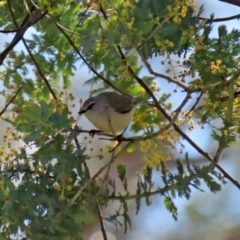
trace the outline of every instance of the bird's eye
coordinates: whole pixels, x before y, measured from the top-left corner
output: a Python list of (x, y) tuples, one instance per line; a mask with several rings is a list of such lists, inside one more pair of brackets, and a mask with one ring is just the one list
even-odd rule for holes
[(88, 111), (92, 109), (92, 107), (96, 104), (93, 102), (91, 103), (90, 103), (88, 107), (85, 109), (80, 110), (79, 113), (79, 114), (83, 114)]
[(91, 109), (92, 109), (95, 104), (93, 101), (91, 104), (89, 104), (88, 108), (85, 110), (87, 111)]

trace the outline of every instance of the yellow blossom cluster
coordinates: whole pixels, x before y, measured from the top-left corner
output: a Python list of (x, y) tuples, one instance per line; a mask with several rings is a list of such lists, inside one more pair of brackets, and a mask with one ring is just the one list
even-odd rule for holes
[(63, 177), (60, 178), (60, 182), (54, 185), (54, 189), (61, 192), (60, 196), (59, 197), (59, 201), (64, 201), (65, 199), (65, 191), (69, 192), (72, 191), (74, 183), (73, 180), (73, 178), (67, 178), (63, 176)]
[[(58, 98), (57, 100), (53, 98), (50, 98), (50, 103), (53, 103), (55, 108), (56, 109), (51, 109), (54, 111), (60, 114), (67, 108), (67, 104), (69, 107), (68, 101), (73, 101), (75, 98), (73, 94), (71, 93), (66, 93), (68, 92), (61, 91), (59, 94)], [(72, 105), (73, 108), (76, 105)], [(50, 104), (49, 106), (51, 106)]]
[(145, 171), (147, 167), (152, 167), (158, 169), (161, 161), (167, 161), (171, 159), (171, 155), (165, 148), (163, 144), (155, 139), (150, 139), (141, 142), (141, 146), (140, 148), (143, 153), (144, 151), (144, 154), (142, 158), (145, 163), (144, 168), (143, 166), (143, 171)]
[(20, 143), (18, 142), (22, 139), (22, 135), (20, 134), (14, 129), (7, 127), (6, 130), (6, 132), (3, 137), (3, 140), (6, 144), (6, 146), (0, 146), (0, 163), (3, 164), (7, 164), (10, 166), (15, 166), (13, 165), (18, 164), (16, 161), (16, 156), (20, 155), (19, 154), (19, 150), (14, 145), (13, 147), (11, 141), (16, 141), (18, 145)]
[(174, 43), (168, 40), (169, 39), (162, 40), (161, 38), (157, 37), (155, 40), (155, 44), (160, 47), (167, 48), (169, 48), (174, 47)]
[(187, 124), (189, 132), (190, 131), (192, 131), (195, 127), (194, 123), (195, 124), (192, 114), (192, 112), (187, 112), (183, 111), (182, 113), (181, 111), (181, 118), (180, 116), (177, 120), (177, 124), (182, 127), (186, 124)]
[(175, 7), (169, 6), (167, 8), (170, 17), (173, 17), (173, 22), (180, 25), (182, 21), (182, 19), (186, 17), (187, 13), (189, 10), (191, 8), (195, 10), (196, 8), (196, 7), (193, 3), (193, 1), (190, 1), (187, 0), (183, 1), (176, 1), (176, 3)]
[(222, 61), (220, 60), (216, 60), (214, 63), (213, 60), (210, 64), (210, 69), (213, 75), (214, 74), (222, 74), (224, 72), (225, 68), (225, 67), (226, 66), (222, 65)]

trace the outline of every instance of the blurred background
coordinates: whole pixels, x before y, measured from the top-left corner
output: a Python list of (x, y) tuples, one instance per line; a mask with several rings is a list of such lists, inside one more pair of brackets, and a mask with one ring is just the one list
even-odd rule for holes
[[(190, 200), (175, 198), (175, 203), (178, 209), (178, 221), (174, 220), (171, 215), (165, 208), (162, 196), (156, 196), (152, 198), (152, 205), (148, 207), (143, 200), (138, 215), (136, 215), (136, 206), (134, 201), (129, 201), (129, 209), (131, 213), (132, 228), (126, 235), (121, 228), (116, 228), (114, 224), (105, 222), (109, 240), (131, 240), (135, 239), (142, 240), (210, 240), (214, 239), (221, 240), (240, 240), (240, 234), (240, 192), (233, 184), (227, 182), (222, 188), (222, 192), (215, 194), (211, 193), (202, 183), (203, 192), (193, 188)], [(111, 168), (110, 174), (112, 178), (118, 179), (116, 169), (116, 165), (120, 163), (126, 164), (127, 168), (127, 176), (130, 190), (134, 191), (136, 188), (136, 173), (141, 174), (141, 169), (144, 164), (142, 160), (142, 154), (139, 149), (131, 153), (123, 152)], [(79, 98), (84, 100), (89, 97), (90, 86), (84, 85), (85, 81), (92, 77), (87, 68), (81, 66), (81, 62), (76, 66), (77, 70), (72, 82), (72, 87), (69, 91), (75, 96), (75, 107), (71, 109), (75, 118), (80, 107)], [(210, 1), (206, 0), (197, 0), (198, 7), (204, 4), (204, 13), (200, 16), (209, 18), (210, 14), (214, 13), (216, 18), (226, 17), (239, 14), (240, 8), (232, 5), (214, 0)], [(225, 150), (220, 165), (237, 180), (240, 181), (240, 152), (239, 143), (235, 146)], [(203, 130), (196, 123), (196, 129), (190, 132), (187, 128), (185, 130), (192, 139), (206, 152), (214, 154), (216, 150), (217, 144), (211, 137), (211, 128), (206, 125)], [(89, 154), (93, 157), (88, 162), (90, 169), (92, 175), (108, 160), (108, 156), (101, 160), (96, 157), (101, 151), (109, 142), (100, 140), (96, 135), (92, 140), (87, 134), (79, 136), (80, 141), (86, 136), (91, 143), (88, 147)], [(156, 79), (161, 90), (159, 94), (168, 93), (172, 94), (169, 100), (173, 105), (173, 110), (176, 109), (184, 96), (181, 92), (174, 93), (175, 86), (164, 81)], [(189, 155), (189, 159), (197, 163), (204, 164), (205, 160), (192, 148), (183, 140), (180, 142), (186, 147), (184, 148), (180, 145), (175, 147), (179, 153), (176, 153), (176, 158), (183, 158), (187, 151)], [(103, 240), (100, 228), (100, 224), (97, 220), (93, 225), (86, 226), (84, 239), (95, 240)], [(222, 23), (215, 23), (212, 36), (217, 36), (217, 27), (221, 24), (227, 24), (229, 31), (233, 28), (240, 28), (240, 24), (238, 20), (234, 20)], [(115, 201), (106, 208), (102, 209), (103, 216), (107, 216), (114, 213), (119, 206), (119, 202)], [(160, 58), (156, 58), (149, 61), (153, 68), (159, 71), (164, 71)], [(86, 130), (94, 128), (85, 117), (81, 117), (77, 124)], [(4, 42), (8, 42), (13, 36), (6, 36), (0, 39), (0, 49), (4, 49)], [(158, 172), (154, 178), (155, 186), (161, 186), (161, 179)], [(174, 171), (175, 165), (175, 159), (173, 159), (166, 164)], [(5, 130), (6, 124), (1, 121), (1, 132)], [(147, 75), (147, 71), (143, 69), (140, 76)], [(20, 42), (17, 46), (16, 50), (21, 50), (22, 46)], [(189, 101), (189, 110), (195, 101)], [(131, 136), (132, 132), (128, 130), (125, 136)], [(121, 184), (117, 182), (118, 187), (117, 192), (121, 190)], [(215, 126), (221, 123), (216, 121)], [(91, 147), (94, 151), (89, 151)]]

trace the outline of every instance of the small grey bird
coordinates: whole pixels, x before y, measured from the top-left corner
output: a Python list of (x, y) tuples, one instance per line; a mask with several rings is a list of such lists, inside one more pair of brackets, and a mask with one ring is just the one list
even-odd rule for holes
[(83, 104), (80, 109), (79, 114), (84, 114), (92, 124), (100, 130), (107, 133), (118, 133), (122, 131), (130, 124), (136, 105), (140, 102), (130, 97), (124, 95), (120, 95), (114, 92), (104, 92), (92, 97), (88, 98)]

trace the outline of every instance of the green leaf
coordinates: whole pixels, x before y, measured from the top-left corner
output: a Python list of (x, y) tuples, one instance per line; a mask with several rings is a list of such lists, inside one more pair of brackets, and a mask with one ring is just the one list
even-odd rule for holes
[(27, 107), (23, 109), (23, 114), (28, 118), (31, 120), (41, 119), (39, 118), (41, 118), (42, 110), (40, 106), (37, 104), (33, 103), (31, 104)]
[(118, 164), (117, 168), (119, 179), (120, 177), (121, 181), (124, 181), (126, 177), (126, 166), (122, 164)]
[(136, 141), (132, 143), (127, 147), (127, 152), (130, 153), (134, 151), (140, 147), (140, 142), (138, 141)]
[(89, 212), (80, 212), (82, 213), (77, 213), (72, 216), (75, 222), (79, 224), (80, 223), (91, 224), (95, 222), (96, 220), (96, 219), (95, 215)]
[(177, 160), (177, 168), (179, 173), (182, 174), (184, 173), (184, 170), (182, 162), (179, 160)]
[(173, 218), (176, 220), (177, 220), (177, 216), (178, 214), (177, 209), (172, 200), (170, 197), (165, 197), (164, 202), (164, 204), (167, 210), (171, 213), (172, 213)]

